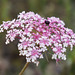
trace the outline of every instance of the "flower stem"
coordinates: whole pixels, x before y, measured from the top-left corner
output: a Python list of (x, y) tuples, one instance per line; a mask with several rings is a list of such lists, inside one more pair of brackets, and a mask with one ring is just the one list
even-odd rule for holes
[(21, 75), (22, 75), (26, 69), (29, 63), (28, 61), (24, 66), (20, 73), (18, 74)]

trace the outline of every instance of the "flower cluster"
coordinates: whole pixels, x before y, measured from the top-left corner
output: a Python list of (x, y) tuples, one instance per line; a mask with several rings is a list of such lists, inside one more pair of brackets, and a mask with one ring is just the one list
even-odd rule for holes
[(0, 34), (2, 31), (3, 33), (5, 29), (7, 31), (6, 36), (6, 42), (4, 43), (8, 44), (13, 41), (14, 41), (16, 37), (17, 38), (19, 39), (18, 48), (18, 49), (20, 53), (19, 55), (26, 56), (27, 63), (28, 62), (32, 62), (37, 64), (38, 66), (39, 61), (37, 60), (43, 58), (43, 54), (46, 50), (47, 52), (47, 47), (49, 47), (50, 46), (53, 52), (52, 57), (52, 59), (58, 60), (63, 59), (61, 60), (66, 60), (66, 54), (65, 56), (66, 49), (69, 45), (71, 47), (71, 51), (72, 49), (75, 44), (75, 33), (70, 29), (64, 27), (64, 25), (65, 25), (63, 21), (58, 18), (54, 17), (50, 17), (50, 18), (48, 17), (47, 19), (43, 18), (39, 15), (34, 13), (35, 12), (27, 12), (26, 14), (24, 10), (23, 12), (18, 15), (17, 19), (13, 19), (15, 20), (4, 22), (3, 20), (3, 24), (0, 25)]

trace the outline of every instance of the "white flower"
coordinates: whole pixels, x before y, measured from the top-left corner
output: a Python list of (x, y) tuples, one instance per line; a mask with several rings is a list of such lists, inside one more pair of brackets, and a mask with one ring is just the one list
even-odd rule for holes
[(47, 48), (45, 46), (42, 48), (40, 49), (44, 52), (47, 51)]
[(30, 27), (29, 26), (28, 31), (32, 31), (32, 29), (34, 28)]
[(26, 55), (28, 58), (31, 54), (31, 52), (28, 52)]
[(53, 54), (52, 57), (52, 59), (57, 59), (57, 54)]
[(62, 47), (62, 44), (59, 44), (60, 47)]
[(33, 43), (28, 46), (34, 47), (36, 45)]
[(24, 27), (28, 28), (30, 25), (31, 24), (28, 24)]
[(32, 39), (31, 37), (29, 40), (30, 42), (34, 40)]
[(23, 56), (25, 56), (27, 54), (27, 50), (24, 50), (23, 52)]
[(30, 58), (26, 58), (27, 62), (31, 62), (31, 59)]
[(57, 51), (57, 49), (55, 48), (53, 48), (53, 51)]
[(40, 58), (43, 58), (43, 55), (40, 55)]
[(30, 31), (29, 33), (28, 31), (27, 36), (29, 36), (30, 38), (31, 34)]
[(44, 43), (40, 43), (40, 47), (44, 47), (45, 46)]
[(62, 59), (65, 60), (66, 60), (66, 55), (62, 54)]
[(54, 46), (58, 47), (58, 43), (54, 43)]
[(23, 49), (26, 49), (27, 45), (24, 45)]
[(19, 52), (20, 54), (18, 55), (23, 55), (23, 50), (20, 50)]
[(11, 42), (14, 40), (16, 40), (12, 37), (10, 38)]
[(67, 43), (63, 43), (64, 48), (65, 47), (68, 47), (68, 44)]
[(58, 59), (60, 59), (62, 57), (62, 53), (59, 53), (58, 55)]
[(3, 28), (0, 28), (0, 33), (5, 31), (3, 29)]
[(21, 50), (23, 49), (21, 48), (23, 48), (21, 44), (18, 44), (18, 49)]
[(27, 51), (32, 51), (32, 48), (30, 47), (29, 46)]
[(62, 48), (61, 52), (62, 50), (62, 52), (66, 52), (66, 48)]
[(73, 47), (72, 43), (70, 43), (71, 51), (73, 48)]
[(10, 39), (6, 39), (5, 45), (6, 44), (10, 43), (9, 40)]
[(38, 45), (40, 41), (38, 40), (36, 40), (36, 42)]

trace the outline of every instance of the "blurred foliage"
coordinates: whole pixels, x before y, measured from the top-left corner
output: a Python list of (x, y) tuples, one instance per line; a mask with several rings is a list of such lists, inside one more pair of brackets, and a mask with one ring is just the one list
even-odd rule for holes
[[(0, 0), (0, 23), (1, 25), (2, 21), (6, 21), (11, 20), (17, 17), (17, 13), (18, 14), (22, 11), (27, 11), (25, 12), (32, 11), (41, 15), (41, 16), (46, 18), (47, 16), (49, 17), (54, 16), (58, 17), (64, 21), (66, 23), (66, 27), (73, 29), (74, 33), (75, 31), (75, 0)], [(47, 55), (49, 62), (47, 62), (47, 58), (39, 60), (40, 62), (39, 66), (37, 68), (33, 63), (29, 65), (29, 66), (25, 72), (25, 75), (75, 75), (75, 46), (73, 50), (73, 51), (70, 52), (70, 50), (68, 47), (67, 52), (67, 59), (68, 57), (67, 61), (62, 61), (56, 64), (57, 63), (53, 60), (51, 60), (51, 55), (47, 54)], [(18, 75), (18, 74), (24, 65), (26, 61), (24, 57), (18, 55), (19, 53), (17, 48), (17, 44), (18, 40), (15, 41), (9, 45), (6, 46), (4, 42), (5, 42), (5, 36), (4, 34), (6, 33), (2, 33), (1, 35), (0, 33), (0, 75)]]

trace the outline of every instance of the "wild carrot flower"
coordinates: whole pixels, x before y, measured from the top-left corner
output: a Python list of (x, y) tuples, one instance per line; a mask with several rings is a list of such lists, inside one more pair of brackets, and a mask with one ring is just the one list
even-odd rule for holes
[(27, 62), (32, 62), (37, 64), (38, 66), (39, 61), (37, 60), (43, 58), (43, 52), (47, 51), (47, 47), (49, 47), (50, 46), (53, 52), (52, 57), (52, 59), (58, 60), (63, 59), (61, 60), (66, 60), (66, 56), (65, 53), (67, 50), (65, 49), (69, 46), (71, 47), (71, 51), (72, 49), (75, 44), (75, 34), (71, 29), (63, 27), (65, 26), (65, 23), (61, 20), (59, 18), (53, 17), (48, 18), (50, 17), (46, 18), (48, 19), (43, 18), (39, 15), (34, 13), (35, 12), (27, 12), (26, 14), (24, 10), (23, 12), (18, 15), (17, 19), (13, 19), (15, 20), (4, 22), (3, 20), (3, 24), (0, 25), (0, 34), (2, 31), (3, 33), (5, 29), (7, 31), (6, 36), (6, 42), (4, 43), (9, 44), (11, 42), (12, 42), (16, 39), (14, 38), (18, 38), (19, 39), (18, 48), (20, 54), (19, 55), (27, 56), (26, 57)]

